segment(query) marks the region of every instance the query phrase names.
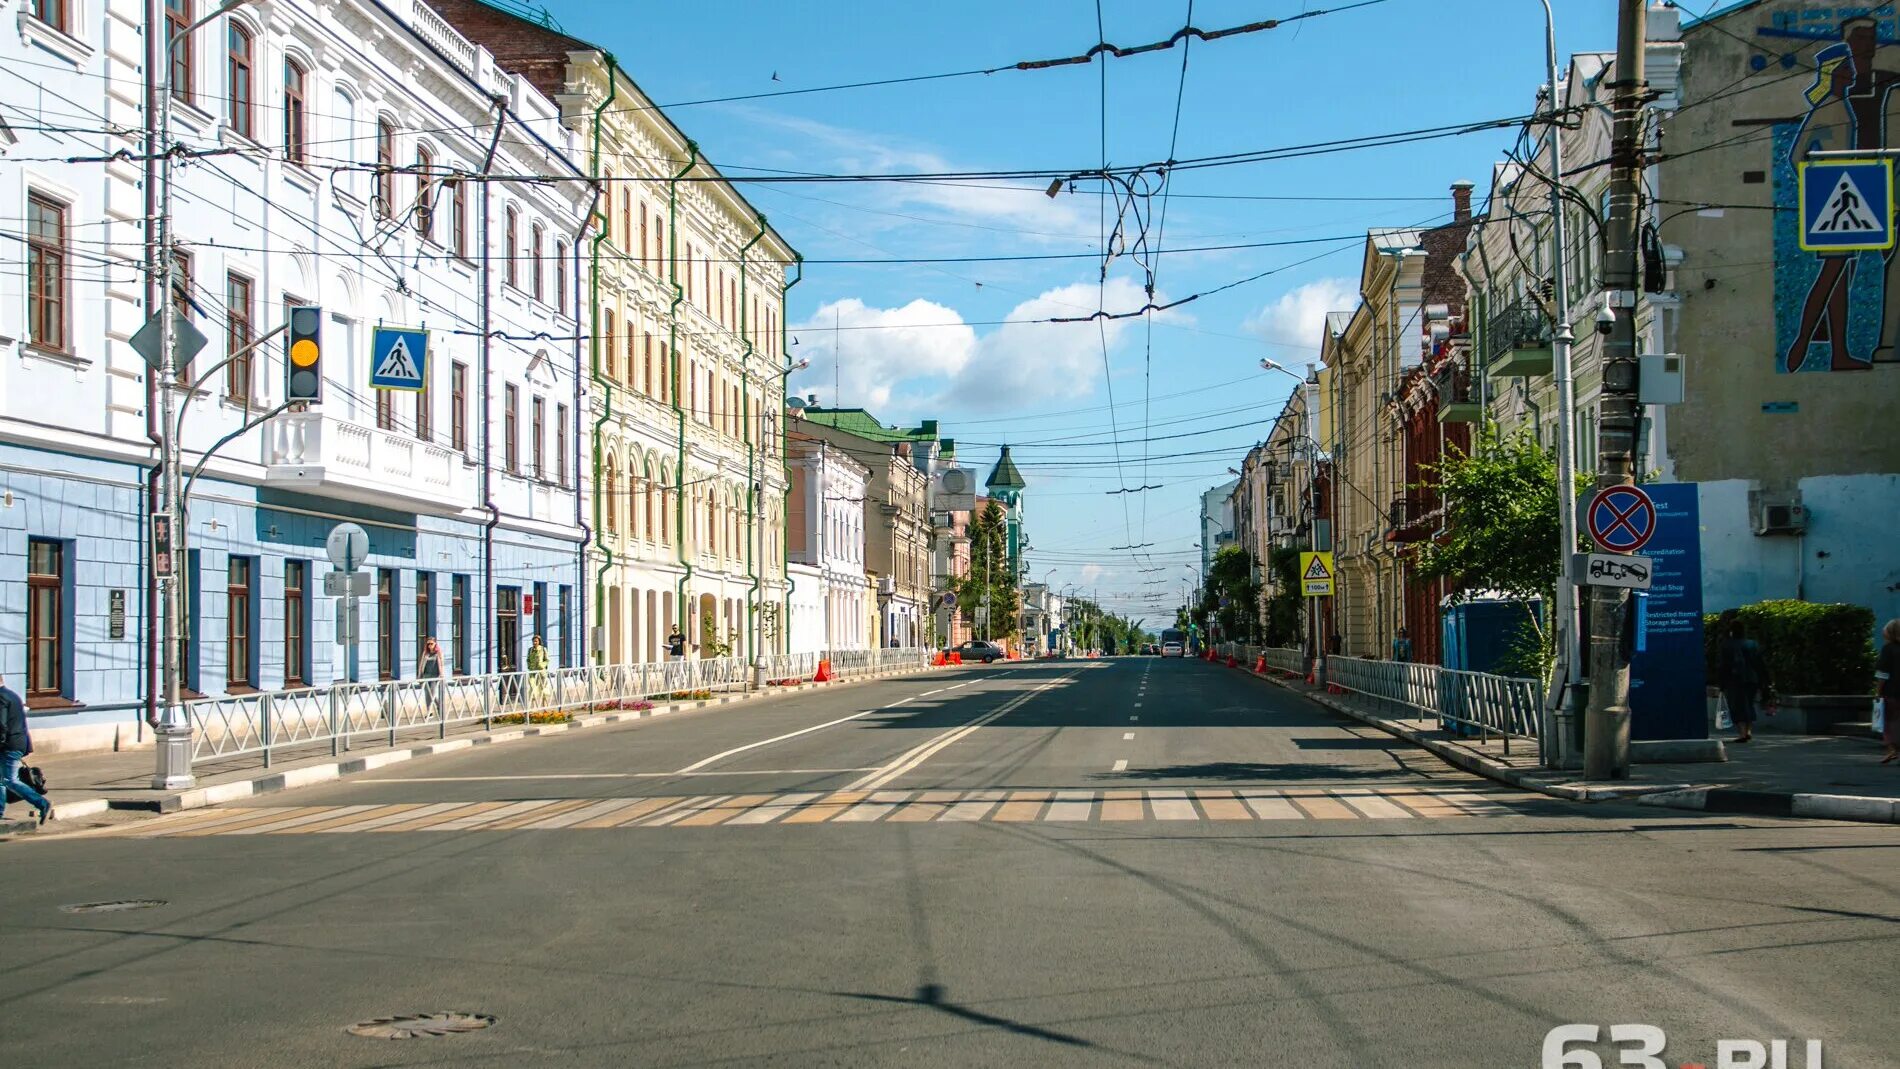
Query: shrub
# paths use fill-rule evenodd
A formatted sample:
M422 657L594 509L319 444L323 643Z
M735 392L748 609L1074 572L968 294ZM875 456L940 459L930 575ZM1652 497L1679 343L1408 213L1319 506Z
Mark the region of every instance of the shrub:
M596 712L621 710L632 711L645 711L654 708L653 702L643 699L611 699L595 703L591 709Z
M569 712L548 710L532 712L525 715L517 713L493 717L493 724L555 724L571 722L574 718Z
M714 696L710 690L697 690L672 692L666 696L668 700L677 701L686 701L709 700Z
M1856 605L1815 603L1791 600L1772 600L1741 607L1728 613L1705 615L1705 662L1711 684L1718 678L1717 657L1726 618L1740 619L1746 636L1760 643L1774 691L1780 694L1858 695L1872 691L1874 655L1871 640L1875 622L1871 609Z

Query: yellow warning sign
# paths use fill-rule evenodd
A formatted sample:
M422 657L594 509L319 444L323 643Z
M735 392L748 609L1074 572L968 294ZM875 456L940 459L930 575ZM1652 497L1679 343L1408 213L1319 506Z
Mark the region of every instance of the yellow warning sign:
M1325 597L1334 595L1334 555L1330 552L1304 552L1300 554L1301 594L1307 597Z

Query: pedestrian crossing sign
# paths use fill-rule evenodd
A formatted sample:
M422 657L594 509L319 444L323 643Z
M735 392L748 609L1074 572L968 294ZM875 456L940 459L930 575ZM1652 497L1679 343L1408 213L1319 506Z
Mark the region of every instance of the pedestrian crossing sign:
M372 366L371 384L372 388L417 391L423 389L426 379L427 337L427 330L378 326L373 333L371 356Z
M1806 161L1798 165L1799 199L1803 210L1799 247L1809 252L1834 253L1890 249L1895 245L1893 176L1891 163L1877 159Z
M1334 555L1330 552L1302 552L1299 557L1302 595L1306 597L1325 597L1334 595Z

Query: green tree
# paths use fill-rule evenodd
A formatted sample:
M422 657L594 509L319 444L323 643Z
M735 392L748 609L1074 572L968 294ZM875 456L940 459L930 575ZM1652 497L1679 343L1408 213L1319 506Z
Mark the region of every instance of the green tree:
M1007 517L1000 506L993 501L972 519L970 526L971 563L968 575L954 582L960 611L966 621L975 626L977 609L988 604L988 629L977 628L977 633L992 638L1010 637L1016 634L1021 605L1021 579L1011 568L1007 547Z
M1444 578L1454 583L1454 602L1482 593L1500 594L1524 606L1526 622L1521 641L1514 646L1510 669L1547 678L1555 659L1554 637L1532 602L1552 606L1560 573L1558 483L1554 454L1522 431L1504 439L1488 426L1470 455L1452 449L1441 463L1425 468L1426 478L1416 488L1437 491L1446 506L1446 533L1442 539L1422 541L1415 546L1417 574L1425 578ZM1588 480L1580 475L1574 493L1580 493Z
M1291 646L1299 644L1305 607L1300 585L1299 566L1300 555L1306 548L1302 545L1273 548L1269 557L1269 568L1274 577L1274 594L1267 602L1264 640L1268 645Z
M1261 585L1255 577L1255 559L1249 551L1230 544L1218 550L1212 560L1203 587L1200 614L1203 620L1212 619L1218 624L1220 638L1225 641L1247 640L1255 633Z

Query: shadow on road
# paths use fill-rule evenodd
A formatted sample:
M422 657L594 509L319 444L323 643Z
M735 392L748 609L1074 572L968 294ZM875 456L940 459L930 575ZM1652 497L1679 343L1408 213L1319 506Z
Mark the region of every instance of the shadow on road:
M1266 784L1294 781L1339 780L1417 780L1420 772L1401 768L1370 768L1310 763L1288 764L1278 763L1206 762L1197 764L1156 766L1148 768L1132 768L1122 772L1093 774L1091 778L1102 780L1211 780L1228 782L1257 781Z

